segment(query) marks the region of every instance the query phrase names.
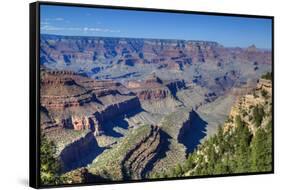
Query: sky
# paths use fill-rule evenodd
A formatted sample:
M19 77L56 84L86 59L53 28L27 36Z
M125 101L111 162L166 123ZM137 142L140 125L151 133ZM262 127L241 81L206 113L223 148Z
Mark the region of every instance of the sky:
M142 11L107 9L96 8L57 6L53 5L41 5L40 10L40 30L41 34L51 34L71 36L94 36L117 37L142 38L172 39L191 40L198 40L215 41L227 47L247 47L254 44L258 48L271 49L272 34L271 19L261 18L251 18L209 15L187 14L174 13L154 12Z

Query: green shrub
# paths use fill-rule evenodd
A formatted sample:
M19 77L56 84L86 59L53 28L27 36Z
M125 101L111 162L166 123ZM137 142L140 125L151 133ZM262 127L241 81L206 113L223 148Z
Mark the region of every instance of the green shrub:
M270 72L268 72L261 76L262 79L271 80L272 80L272 73Z
M41 136L40 153L40 173L41 183L45 185L52 185L59 184L63 183L63 179L61 178L59 174L60 170L60 163L56 157L54 156L56 152L56 148L55 144L51 141L47 140L47 138L43 135Z
M258 106L258 105L254 107L253 110L253 117L255 126L258 127L261 125L263 118L264 114L265 114L264 110L262 106Z

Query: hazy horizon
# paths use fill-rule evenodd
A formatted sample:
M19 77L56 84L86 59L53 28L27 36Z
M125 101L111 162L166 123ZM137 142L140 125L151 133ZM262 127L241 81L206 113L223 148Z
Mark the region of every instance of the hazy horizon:
M175 13L155 12L127 10L121 10L98 8L77 7L46 5L41 5L40 30L42 34L47 34L69 36L85 36L108 37L131 38L158 39L198 40L203 41L214 41L226 47L248 47L254 44L257 48L264 49L271 49L272 43L272 32L271 19L265 18L253 18L226 16Z

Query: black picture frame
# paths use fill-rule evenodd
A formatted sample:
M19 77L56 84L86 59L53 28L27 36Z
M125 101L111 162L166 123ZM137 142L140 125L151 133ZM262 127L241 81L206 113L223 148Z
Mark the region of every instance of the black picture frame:
M191 179L204 178L225 177L250 175L267 174L274 174L274 17L272 16L257 15L239 14L195 11L162 9L133 7L117 6L101 5L83 4L40 1L29 4L29 42L30 62L29 69L30 67L29 84L29 159L29 185L34 188L70 187L75 186L102 185L100 184L116 184L127 183L144 182ZM163 12L170 13L191 14L206 15L229 16L234 17L257 18L263 18L270 19L272 23L272 48L271 46L272 54L272 128L273 126L272 133L272 171L266 172L242 173L215 175L170 178L160 179L117 181L113 181L97 183L68 184L58 185L41 185L40 182L40 115L39 111L40 99L40 55L39 57L40 49L40 5L44 5L67 6L76 7L99 8L108 9L129 10L140 11Z

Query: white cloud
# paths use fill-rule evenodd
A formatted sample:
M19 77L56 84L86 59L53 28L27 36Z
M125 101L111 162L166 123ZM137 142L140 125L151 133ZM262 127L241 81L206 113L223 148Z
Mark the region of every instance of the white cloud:
M64 28L65 30L74 31L82 31L82 28L74 27L70 27L68 28Z
M117 33L115 32L120 32L120 30L115 30L104 28L87 28L87 31L96 32L112 32Z
M43 25L45 26L41 26L41 30L46 31L60 31L66 29L62 27L57 27L49 25Z
M85 27L58 27L47 24L47 25L42 24L41 29L41 30L46 31L63 31L61 30L68 31L80 31L86 33L90 33L101 32L118 33L121 31L119 30L115 30L104 28L99 28L91 27L93 28Z
M39 23L42 25L49 25L51 23L47 22L44 21Z
M65 18L58 17L53 20L58 21L63 21L64 19Z
M42 20L46 22L51 21L65 21L65 19L61 17L58 17L54 18L45 18Z

